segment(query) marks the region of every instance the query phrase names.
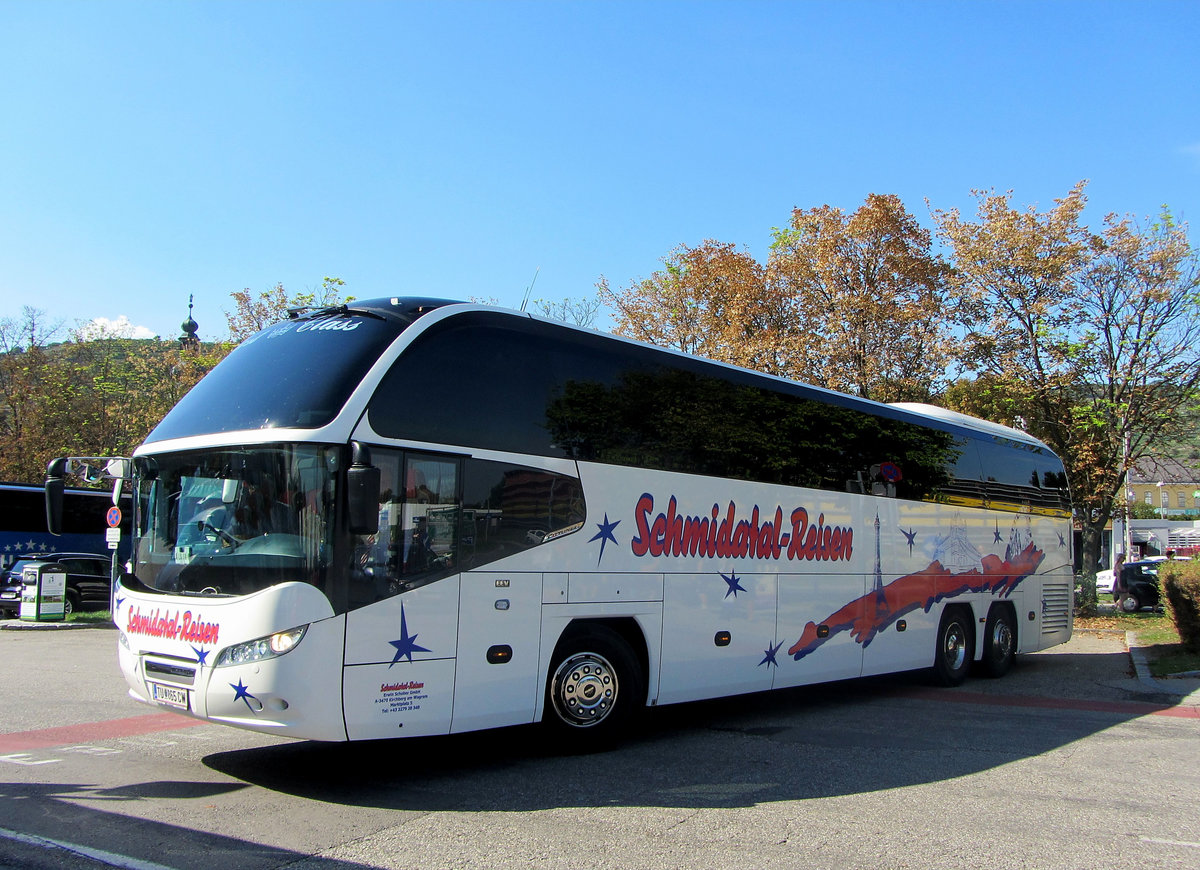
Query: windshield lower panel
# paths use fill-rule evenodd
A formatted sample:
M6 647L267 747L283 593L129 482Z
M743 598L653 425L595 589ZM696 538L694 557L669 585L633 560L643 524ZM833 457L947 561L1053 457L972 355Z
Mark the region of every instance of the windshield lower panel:
M144 464L157 470L139 481L139 534L133 572L145 587L174 594L245 595L283 582L309 582L329 595L337 472L342 453L341 447L301 444L218 449L157 455Z

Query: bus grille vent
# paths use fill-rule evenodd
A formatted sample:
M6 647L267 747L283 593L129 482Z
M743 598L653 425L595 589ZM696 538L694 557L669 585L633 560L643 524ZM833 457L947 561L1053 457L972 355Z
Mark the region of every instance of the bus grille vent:
M144 669L148 677L155 678L164 678L173 682L185 685L193 685L195 680L195 667L190 667L150 660L145 660Z
M1042 614L1042 634L1051 634L1070 629L1072 622L1072 589L1069 581L1055 582L1047 581L1043 587Z

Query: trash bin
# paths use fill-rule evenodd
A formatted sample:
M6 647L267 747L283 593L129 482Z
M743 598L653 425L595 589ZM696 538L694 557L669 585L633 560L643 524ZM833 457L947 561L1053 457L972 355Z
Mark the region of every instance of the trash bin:
M25 565L22 572L22 592L19 616L23 621L61 621L65 619L65 609L67 574L63 566L56 563L35 561Z

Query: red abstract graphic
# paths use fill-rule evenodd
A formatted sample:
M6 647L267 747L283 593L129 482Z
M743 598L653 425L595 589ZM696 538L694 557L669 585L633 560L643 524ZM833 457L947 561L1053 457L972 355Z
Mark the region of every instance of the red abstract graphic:
M970 592L989 592L1007 598L1022 580L1034 573L1046 554L1031 542L1015 554L1011 552L1003 559L995 555L981 556L981 567L953 574L937 560L921 571L901 577L850 602L827 618L822 624L828 628L827 636L818 637L818 624L809 621L798 641L787 650L796 661L801 659L838 634L849 631L856 642L866 647L877 634L908 613L920 608L928 612L937 602Z

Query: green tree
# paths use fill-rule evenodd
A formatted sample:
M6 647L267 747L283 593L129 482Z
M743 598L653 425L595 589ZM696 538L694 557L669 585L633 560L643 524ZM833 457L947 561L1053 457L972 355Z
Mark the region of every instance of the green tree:
M583 327L593 327L603 307L601 300L597 297L582 297L578 299L566 298L559 301L552 301L541 299L534 300L532 304L534 312L546 317Z
M110 336L72 342L62 346L59 365L80 388L75 390L65 408L75 425L62 429L69 437L56 448L55 455L70 453L88 455L127 455L140 444L173 406L234 347L229 343L202 344L196 349L183 349L176 341L140 340Z
M344 281L340 278L325 276L319 289L307 292L290 294L280 282L255 296L249 288L231 293L234 306L233 311L225 311L230 339L235 343L239 343L251 335L272 324L286 319L290 309L310 307L333 307L353 301L354 296L343 296Z
M41 481L45 464L38 465L41 456L45 455L47 439L55 432L56 398L74 387L48 368L50 345L62 331L61 322L49 321L44 311L25 305L19 319L0 319L0 479L15 482Z
M935 212L942 234L954 253L953 291L957 318L965 332L963 361L986 387L975 395L986 397L992 419L1012 425L1017 420L1049 444L1065 460L1082 535L1082 562L1085 573L1085 611L1095 606L1094 572L1098 563L1103 529L1123 501L1125 470L1176 435L1188 417L1179 410L1195 406L1200 380L1200 273L1185 227L1165 213L1145 228L1129 217L1108 216L1101 231L1093 234L1082 224L1086 185L1082 181L1045 213L1013 208L1010 194L976 192L978 208L976 220L963 219L957 211Z
M0 479L41 484L48 460L59 455L129 455L184 393L227 354L232 345L210 344L193 351L183 350L175 341L140 340L90 327L77 329L67 342L49 343L62 329L46 327L43 313L30 308L19 322L5 321L0 328Z

